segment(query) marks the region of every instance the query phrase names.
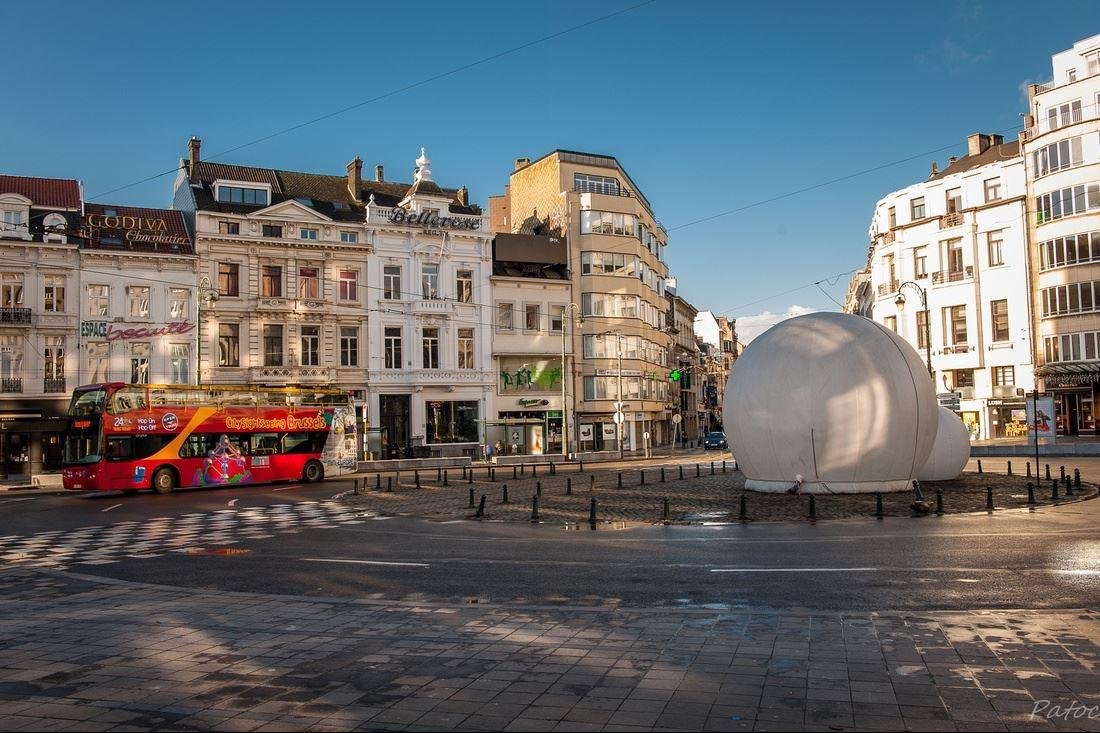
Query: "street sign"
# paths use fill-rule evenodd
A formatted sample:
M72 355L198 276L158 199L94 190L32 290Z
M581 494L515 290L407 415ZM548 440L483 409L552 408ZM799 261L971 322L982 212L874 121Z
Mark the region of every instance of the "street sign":
M680 424L682 421L682 416L679 414L674 414L671 419L672 419L673 424Z
M625 417L622 412L616 412L613 416L613 420L616 424L620 424L624 422Z

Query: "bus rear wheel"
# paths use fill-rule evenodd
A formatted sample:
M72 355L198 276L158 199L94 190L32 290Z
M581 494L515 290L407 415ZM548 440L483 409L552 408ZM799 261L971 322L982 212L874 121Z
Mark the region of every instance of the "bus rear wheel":
M308 483L313 483L322 480L324 476L324 470L322 464L314 460L310 460L305 466L303 472L303 480Z
M153 474L152 481L152 487L156 493L163 494L168 494L172 492L176 485L176 481L174 473L170 468L162 467Z

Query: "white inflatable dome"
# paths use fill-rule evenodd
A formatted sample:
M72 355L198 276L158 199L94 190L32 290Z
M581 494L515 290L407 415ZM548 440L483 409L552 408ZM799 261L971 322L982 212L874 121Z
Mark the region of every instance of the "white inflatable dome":
M938 481L954 479L963 471L970 457L970 438L968 430L959 417L953 411L941 406L939 410L938 428L932 451L917 477L922 481Z
M931 452L938 426L937 405L932 382L919 356L905 341L884 326L860 316L837 313L815 313L784 320L753 340L733 366L725 392L724 423L731 449L752 491L783 492L800 483L801 493L858 493L908 490Z

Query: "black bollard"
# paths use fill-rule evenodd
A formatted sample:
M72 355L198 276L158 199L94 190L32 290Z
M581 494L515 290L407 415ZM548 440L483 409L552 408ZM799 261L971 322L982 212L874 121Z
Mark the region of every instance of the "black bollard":
M617 488L621 488L623 487L622 478L622 474L620 471L617 475Z
M437 483L438 483L442 482L443 478L443 474L442 469L440 466L438 469L437 467Z
M566 488L565 494L568 496L572 495L571 477L567 477Z
M590 475L590 492L594 491L595 487L594 482L594 475Z
M977 460L977 465L978 473L981 474L983 473L983 470L981 458Z
M537 481L536 484L536 496L542 497L541 496L541 481Z
M1013 475L1012 470L1012 464L1011 460L1007 460L1007 473L1008 477Z
M472 467L465 475L466 480L467 478L467 483L472 485L473 482L474 474Z
M1063 480L1064 490L1065 496L1073 496L1072 487L1070 476L1066 475Z
M663 521L669 521L670 517L670 503L668 497L664 497L663 502Z
M514 465L513 466L513 479L517 479L518 477L518 467Z
M726 461L724 458L722 461L722 473L726 473Z
M386 491L389 492L393 492L393 483L392 481L393 477L391 476L387 476L387 487Z
M582 473L584 472L583 459L582 459L578 461L578 464L579 468L578 473Z
M682 480L684 479L684 475L683 466L682 464L678 467L679 469L679 479Z
M882 518L884 515L883 502L882 493L876 493L876 507L875 516L878 518Z
M540 521L539 508L539 496L532 496L532 507L530 521L536 523Z
M466 479L467 477L467 467L463 466L465 467L462 467L462 479Z
M1059 500L1059 491L1058 482L1052 480L1051 499L1055 501Z
M993 491L992 487L987 487L986 492L986 511L993 511L994 509Z
M697 478L701 476L700 469L700 464L696 462L695 466L696 470L696 476Z
M739 502L739 520L744 521L747 519L747 504L746 495L741 495Z
M521 464L520 467L520 476L522 477L526 475L526 468L525 464Z
M490 470L490 480L495 483L495 467L491 467Z
M484 517L485 511L486 495L482 494L480 498L479 504L477 509L475 513L475 517L479 518Z
M710 463L710 475L715 475L715 468L714 463L712 460Z
M591 525L595 525L597 521L597 503L595 497L592 497L590 501L590 505L589 522Z
M448 479L448 471L443 469L442 485L446 487L450 485Z
M360 495L360 483L358 478L353 479L353 491L354 495Z
M640 485L643 486L645 485L645 476L644 469L640 470L639 474L640 480Z
M665 468L661 466L660 473L661 478L660 479L661 483L665 483L666 480L665 475Z
M380 492L381 488L380 474L376 474L376 490Z
M943 493L941 489L936 489L936 508L935 513L938 515L944 515L943 500Z
M468 502L468 507L472 509L475 507L474 489L470 487L469 491Z
M1059 480L1063 482L1066 476L1065 466L1063 465L1059 467L1060 473L1060 475Z
M549 465L549 472L551 476L557 475L556 474L556 465L554 462L550 462Z
M1050 479L1051 481L1050 464L1048 463L1046 464L1045 465L1045 479L1049 481Z
M1075 491L1081 491L1081 483L1080 470L1076 468L1074 470L1074 485Z
M817 518L816 505L815 497L813 494L809 494L809 519L814 520Z
M1027 484L1027 504L1032 505L1036 504L1035 496L1034 491L1034 487L1033 483L1029 481Z
M534 464L532 467L532 477L537 477L537 465L539 464Z
M421 484L418 469L414 471L415 481L415 488L419 489L421 488Z
M1031 472L1030 460L1029 462L1026 462L1026 475L1027 479L1032 477Z
M507 484L502 484L502 497L501 504L509 504L509 490Z

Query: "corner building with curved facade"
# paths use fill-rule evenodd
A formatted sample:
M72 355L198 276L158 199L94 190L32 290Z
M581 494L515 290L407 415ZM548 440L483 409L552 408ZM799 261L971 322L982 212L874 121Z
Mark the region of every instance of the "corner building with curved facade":
M624 402L623 450L643 451L647 432L650 446L665 444L671 438L671 417L676 406L668 404L668 347L666 281L669 276L665 255L668 234L655 216L650 203L615 157L556 149L533 162L526 158L518 158L503 196L490 197L490 221L494 232L566 236L573 302L579 306L584 322L570 333L573 370L569 403L571 443L580 451L620 449L614 417L616 402ZM498 309L518 306L500 302Z

